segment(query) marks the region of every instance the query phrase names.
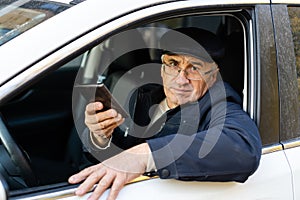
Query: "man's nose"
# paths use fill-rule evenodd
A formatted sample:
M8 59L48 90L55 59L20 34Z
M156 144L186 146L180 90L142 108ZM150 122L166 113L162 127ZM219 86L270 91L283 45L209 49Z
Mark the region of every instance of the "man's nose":
M189 83L189 79L187 79L187 72L186 74L185 70L180 70L180 71L177 77L176 78L176 83L181 84L185 84Z

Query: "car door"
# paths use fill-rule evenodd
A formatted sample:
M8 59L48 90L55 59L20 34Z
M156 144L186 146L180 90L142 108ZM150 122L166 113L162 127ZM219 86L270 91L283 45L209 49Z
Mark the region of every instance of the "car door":
M243 98L243 107L258 125L263 143L263 150L260 165L257 171L244 183L187 182L172 180L151 179L146 181L133 183L125 187L120 194L119 199L151 199L155 198L168 199L180 199L184 198L193 199L260 199L293 199L293 179L287 158L281 142L280 133L281 133L280 92L276 60L275 35L273 27L272 14L269 1L263 1L259 3L255 1L216 1L212 2L202 1L178 1L159 5L147 6L141 9L143 3L138 4L136 10L126 15L117 17L104 25L92 29L85 34L66 45L59 51L36 63L33 67L46 67L50 69L56 67L62 59L70 61L80 55L87 50L91 51L96 46L105 44L113 35L132 28L138 28L143 36L149 34L147 27L152 26L160 30L168 25L171 29L177 26L201 26L227 37L224 41L231 52L221 63L225 67L220 70L225 81L230 82ZM65 197L61 194L73 195L74 188L60 187L53 188L49 186L39 191L32 188L30 193L10 191L11 199L25 198L43 198L55 196ZM81 8L87 12L90 4L86 2ZM157 52L150 52L154 59ZM102 198L106 199L107 191ZM46 190L52 194L44 194ZM73 18L75 23L78 18ZM97 16L96 12L91 14ZM161 34L156 32L155 36ZM220 28L228 28L223 30Z

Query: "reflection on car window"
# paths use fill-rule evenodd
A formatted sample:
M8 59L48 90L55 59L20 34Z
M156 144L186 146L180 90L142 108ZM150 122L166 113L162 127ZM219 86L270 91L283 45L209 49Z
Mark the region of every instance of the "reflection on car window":
M19 1L13 2L9 1L5 1L0 3L0 45L1 45L12 39L20 34L55 15L62 11L67 9L69 6L61 4L56 4L48 2L34 1L23 1L20 3Z
M294 47L294 49L296 60L297 80L298 82L298 100L299 110L300 108L300 68L300 7L289 7L288 9L290 20L291 29L293 37Z

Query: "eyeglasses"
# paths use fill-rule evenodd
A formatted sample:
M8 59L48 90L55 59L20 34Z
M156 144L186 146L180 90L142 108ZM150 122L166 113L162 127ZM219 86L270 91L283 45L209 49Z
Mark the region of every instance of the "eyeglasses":
M186 68L187 69L182 69L177 65L173 63L172 64L168 64L163 62L162 66L163 68L163 70L166 74L171 76L176 77L180 74L181 71L185 72L185 75L187 79L192 80L202 80L203 78L203 76L207 75L213 72L217 69L217 66L215 66L211 69L207 71L202 71L204 70L199 68L201 67L193 66L193 65Z

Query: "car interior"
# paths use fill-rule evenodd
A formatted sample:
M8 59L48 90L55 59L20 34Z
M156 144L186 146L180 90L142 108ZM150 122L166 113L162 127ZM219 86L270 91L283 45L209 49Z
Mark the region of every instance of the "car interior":
M87 154L77 133L84 130L84 111L86 102L74 88L74 84L93 83L104 83L121 103L126 107L128 96L134 89L143 84L151 82L159 83L161 62L160 58L161 50L154 48L139 48L150 46L151 43L157 43L164 31L153 33L153 27L173 29L180 27L199 27L215 33L223 43L225 51L222 57L218 62L222 79L230 83L233 88L243 97L245 69L244 55L246 42L243 24L235 15L194 15L167 19L153 22L132 29L127 33L113 36L85 51L52 72L42 77L0 107L0 115L2 123L0 127L1 133L5 129L11 139L20 150L22 155L28 163L30 169L23 169L12 158L12 154L3 140L0 146L0 172L6 179L13 194L32 187L48 187L59 184L67 184L68 177L88 165L84 161L82 157ZM158 79L152 80L153 74L157 74Z

